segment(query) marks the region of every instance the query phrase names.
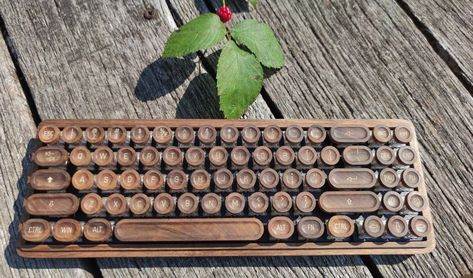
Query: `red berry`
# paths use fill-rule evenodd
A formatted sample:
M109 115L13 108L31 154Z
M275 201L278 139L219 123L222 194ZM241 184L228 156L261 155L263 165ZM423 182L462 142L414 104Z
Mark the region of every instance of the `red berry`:
M218 9L217 14L220 18L220 20L224 23L230 20L232 16L232 13L229 7L224 5Z

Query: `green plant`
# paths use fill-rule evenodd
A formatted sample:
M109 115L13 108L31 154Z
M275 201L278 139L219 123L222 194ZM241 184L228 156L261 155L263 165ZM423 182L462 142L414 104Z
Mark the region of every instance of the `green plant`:
M232 15L224 0L222 5L217 14L211 13L201 15L184 25L178 30L173 32L166 43L162 58L173 58L182 57L195 52L212 47L225 40L225 44L219 58L217 66L217 86L219 98L220 108L226 118L239 118L255 100L262 88L264 75L263 66L269 68L280 68L284 66L284 57L280 46L272 30L267 24L251 19L241 21L231 29L225 24ZM256 5L257 0L248 0L252 5Z

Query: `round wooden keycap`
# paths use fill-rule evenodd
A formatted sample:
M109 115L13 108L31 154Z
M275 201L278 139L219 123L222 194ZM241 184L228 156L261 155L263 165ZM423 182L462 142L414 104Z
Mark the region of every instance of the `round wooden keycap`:
M268 147L264 146L259 146L254 150L252 154L254 163L262 167L266 166L270 164L272 160L272 152Z
M160 193L154 200L154 207L155 211L159 214L169 214L175 211L175 201L173 197L170 194L166 193Z
M235 127L231 125L226 125L222 127L220 131L220 137L223 143L228 144L235 144L237 141L239 136L238 129Z
M71 163L76 166L80 167L84 166L88 166L91 162L92 160L92 156L90 151L84 146L80 146L73 148L70 154L69 158Z
M309 213L311 212L315 209L316 205L316 200L313 194L309 192L300 192L296 197L295 202L297 210L303 213Z
M286 170L283 174L282 179L283 184L287 189L292 190L298 189L301 185L303 180L301 173L297 170L292 168Z
M185 156L185 158L190 167L198 167L203 165L205 160L205 153L201 148L197 147L191 147L186 151Z
M83 136L83 132L82 129L76 126L67 126L63 128L61 135L64 142L70 144L77 144L81 142Z
M349 237L353 234L354 230L354 221L350 218L348 216L340 215L335 215L337 216L332 216L329 220L327 224L327 229L329 234L334 237L336 238L343 239Z
M314 168L308 171L305 176L305 183L309 188L310 189L318 189L322 187L325 183L326 179L326 174L322 171L320 169Z
M111 238L112 234L112 227L111 222L107 220L102 218L93 218L95 219L90 219L84 226L84 231L83 229L84 236L87 240L91 241L98 242L106 241Z
M54 144L58 142L60 138L60 131L58 127L54 125L43 125L39 128L38 133L38 139L42 142L46 144Z
M247 148L243 146L236 146L231 152L231 159L233 163L234 164L238 166L244 166L248 164L250 158L250 154Z
M146 167L152 167L160 163L161 156L159 152L156 148L151 146L147 146L142 149L140 153L139 159L142 165Z
M390 165L394 162L396 158L396 154L394 150L391 148L386 146L382 146L376 150L376 158L377 160L380 164L389 166Z
M120 184L123 189L128 190L135 190L140 189L141 185L141 179L140 175L136 170L132 169L128 169L123 172L120 176Z
M191 193L184 193L178 198L177 202L177 205L179 209L180 212L184 214L192 214L196 212L197 212L199 200L197 196Z
M408 225L406 220L402 217L398 215L397 215L390 217L387 223L387 229L389 233L393 236L398 238L403 237L408 234Z
M297 225L297 229L300 237L307 239L316 239L320 237L324 234L325 229L324 227L324 223L317 217L309 216L307 217L303 217L299 222Z
M287 166L291 165L294 161L295 160L295 156L294 152L291 147L285 146L281 146L283 147L278 148L276 152L275 153L275 159L278 164L283 166Z
M104 191L108 191L113 190L117 188L118 180L116 173L111 170L105 169L107 170L104 170L100 171L96 177L96 183L98 188Z
M195 191L204 191L208 190L210 186L210 182L211 178L209 173L202 169L200 169L193 172L192 173L190 177L190 181L192 186Z
M408 146L402 146L398 151L398 158L401 163L405 165L412 165L417 159L417 155L415 151L412 147Z
M281 129L277 126L273 125L268 125L263 131L263 138L265 142L272 145L277 144L281 141L282 135L283 133Z
M397 141L401 143L407 144L408 143L413 139L413 135L414 135L410 128L406 126L397 126L394 131L394 136Z
M127 210L128 207L126 198L122 195L118 193L117 193L110 195L107 199L105 203L105 208L108 213L113 216L118 216L116 215L124 214Z
M130 132L130 137L131 141L138 145L142 144L146 144L149 140L150 136L150 133L147 127L145 126L136 126L132 128Z
M127 132L125 128L123 127L117 126L115 127L110 127L107 131L107 138L110 143L115 144L124 144L127 138Z
M225 207L228 212L234 214L238 214L240 213L244 210L245 206L245 199L243 195L239 193L233 192L228 195L225 199Z
M128 167L134 165L134 164L136 161L136 157L137 157L136 153L134 149L130 147L122 147L124 148L120 148L117 153L117 160L118 164L124 167Z
M336 148L332 146L327 146L323 148L320 153L320 158L323 163L327 165L332 166L336 165L339 161L340 159L340 154L337 148Z
M64 218L66 219L61 219L54 223L52 230L52 234L55 240L62 242L70 242L77 241L80 237L82 233L81 228L80 222L76 220L72 219Z
M250 211L257 214L262 214L266 212L269 206L269 199L266 194L265 194L261 192L256 192L254 193L248 197L248 203Z
M43 219L28 219L28 220L21 224L21 235L24 240L34 242L41 242L49 238L51 234L51 229L50 225L48 221Z
M307 138L310 143L315 144L319 144L323 142L325 140L326 136L326 132L324 128L320 126L316 125L313 125L308 129L307 134Z
M197 133L199 142L203 144L214 144L216 140L217 134L217 132L215 128L211 126L203 126L199 128Z
M211 148L208 155L209 156L209 160L212 165L218 167L225 166L227 162L228 157L228 153L225 148L220 146L216 146Z
M105 139L105 132L103 128L101 127L93 126L89 126L85 131L85 138L88 143L93 144L102 144Z
M394 169L390 168L384 168L379 174L379 178L381 185L388 188L392 188L396 187L399 183L399 177L397 173Z
M402 196L397 192L393 191L389 191L384 194L383 199L383 205L386 210L388 210L392 212L396 212L400 211L403 207L404 206L404 202Z
M256 175L252 170L248 169L241 169L236 175L236 181L239 188L240 189L246 191L253 190L256 183Z
M94 193L90 193L86 195L81 199L81 201L80 206L82 211L86 214L88 215L92 215L100 213L102 211L103 207L102 199L98 194Z
M375 140L380 143L384 143L383 144L387 143L392 139L392 135L391 131L389 127L385 125L378 125L373 128L373 132L372 133Z
M431 226L429 221L423 216L416 216L411 219L410 218L409 224L410 232L415 236L420 237L424 237L428 236L431 230Z
M309 146L304 146L300 148L297 154L298 162L303 165L306 166L313 166L315 163L317 159L317 153L315 149L313 147Z
M213 173L213 181L217 189L225 191L226 190L231 190L231 189L233 182L233 175L231 171L225 168L222 168Z
M210 214L215 214L220 212L221 208L221 197L218 195L214 193L208 193L202 197L201 204L202 209L205 213Z
M193 128L189 126L180 126L176 128L175 133L175 137L178 142L178 143L185 144L190 144L194 142L194 140L195 136Z
M279 179L279 175L274 169L270 168L265 168L264 170L259 173L259 183L262 188L259 189L262 190L271 190L276 188L279 183L280 177Z
M249 145L252 145L257 144L261 136L261 132L259 128L254 125L248 125L242 129L241 134L243 142Z
M371 215L366 218L363 223L363 229L366 234L370 237L375 238L377 238L383 235L385 230L385 226L381 218L377 216L373 215Z
M100 146L95 150L92 156L94 163L101 167L109 166L113 164L114 160L114 154L112 150L108 147L104 146Z
M286 141L291 144L299 144L304 138L304 133L303 129L299 126L293 125L286 127L285 133Z
M163 126L159 126L161 127L156 127L153 131L153 138L155 142L161 145L167 145L171 143L172 141L173 135L172 131L169 127Z
M276 193L271 198L272 208L273 206L274 211L281 213L284 213L289 212L292 207L292 199L290 195L286 192L281 191Z
M168 166L173 167L180 165L182 162L182 153L180 149L176 147L170 146L171 147L167 147L163 152L163 159L164 163Z
M83 169L81 169L74 173L74 174L72 178L72 186L78 190L87 190L91 189L94 183L94 176L90 171Z
M185 191L187 188L188 180L188 176L181 170L172 170L167 176L167 183L169 187L172 191Z
M282 240L290 238L293 235L294 231L294 224L292 220L290 218L282 216L277 216L279 217L273 217L268 223L268 231L271 237L275 239L279 239Z
M416 191L413 191L408 194L406 198L406 204L409 209L416 212L422 212L427 206L427 201L423 195Z
M146 214L149 210L151 206L150 200L148 196L142 193L138 193L138 194L133 195L131 199L130 198L130 203L129 207L131 212L134 214L139 215Z
M143 181L144 185L148 190L153 191L159 190L163 190L164 188L165 179L161 172L157 170L149 170L144 174Z
M418 188L422 182L422 178L420 174L417 170L412 168L407 168L409 169L404 170L401 176L403 185L410 188Z

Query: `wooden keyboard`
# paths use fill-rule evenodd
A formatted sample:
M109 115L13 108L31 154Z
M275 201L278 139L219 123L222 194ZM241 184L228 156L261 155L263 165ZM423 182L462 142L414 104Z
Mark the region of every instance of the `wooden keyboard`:
M430 252L435 244L432 222L414 128L411 122L403 120L194 120L48 120L40 124L37 136L42 145L31 155L34 166L28 180L29 191L24 201L24 214L20 228L21 236L17 249L20 256L60 258L66 257L237 256L415 254Z

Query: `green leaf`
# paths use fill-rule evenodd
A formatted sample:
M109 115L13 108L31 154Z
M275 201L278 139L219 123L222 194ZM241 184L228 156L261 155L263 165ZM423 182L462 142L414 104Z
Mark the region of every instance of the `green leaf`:
M232 41L228 41L223 49L217 65L217 83L218 93L220 100L220 110L223 111L226 118L238 118L242 116L250 105L254 102L262 87L263 81L263 68L253 54L241 49Z
M249 0L250 4L254 7L256 7L257 3L257 0Z
M212 13L207 13L196 18L184 25L177 31L173 32L166 43L162 56L166 58L169 57L181 57L202 49L210 48L219 42L225 37L226 31L224 24L222 23L217 15Z
M259 23L255 20L243 20L235 26L232 31L232 37L240 43L245 45L248 49L252 51L258 59L264 66L274 68L281 68L284 64L284 57L280 46L274 34L269 26L264 23Z

